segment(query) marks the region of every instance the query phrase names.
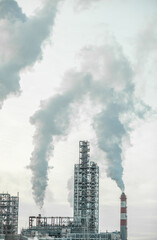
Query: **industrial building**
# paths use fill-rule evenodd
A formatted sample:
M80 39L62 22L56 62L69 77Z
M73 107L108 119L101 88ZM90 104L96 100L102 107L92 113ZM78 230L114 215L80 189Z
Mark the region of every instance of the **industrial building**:
M19 197L12 197L8 194L1 194L0 219L0 227L1 233L6 235L5 239L36 240L44 240L48 239L59 240L83 240L87 239L94 240L127 240L127 224L126 195L122 192L121 199L121 208L120 231L110 232L99 232L99 169L98 165L94 162L90 160L90 147L88 141L79 141L79 163L74 165L74 179L73 210L73 217L47 217L39 215L37 216L29 216L29 226L27 229L23 229L19 237L17 234L18 220L18 205ZM7 238L8 234L12 234L12 238ZM0 240L4 239L4 235L0 236Z
M18 233L18 215L19 201L19 197L18 193L17 196L11 196L10 194L6 193L1 193L0 196L0 239L4 239L5 236L5 240L15 240Z
M89 142L81 141L80 140L79 147L79 164L75 164L74 175L74 210L73 208L74 216L74 224L76 224L80 223L81 226L80 231L81 233L84 230L91 233L98 233L99 223L99 168L96 163L92 162L89 161L89 153L90 149L89 146Z

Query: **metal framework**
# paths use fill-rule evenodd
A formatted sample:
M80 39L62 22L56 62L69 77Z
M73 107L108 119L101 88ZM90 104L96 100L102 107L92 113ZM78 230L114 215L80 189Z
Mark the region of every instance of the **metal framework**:
M73 217L43 217L39 214L38 216L29 216L29 229L23 229L21 233L21 240L32 239L32 237L40 237L37 239L49 239L52 237L53 240L117 240L121 240L120 236L120 232L98 232L99 224L99 168L95 162L89 160L90 156L89 154L90 150L89 143L88 141L79 141L79 164L75 164L74 173L74 202ZM121 211L122 215L125 212ZM123 220L121 217L121 221Z
M75 164L74 175L74 223L79 223L80 221L81 225L80 232L89 233L91 232L96 233L98 232L99 222L99 168L96 163L88 161L90 156L89 153L90 149L88 141L80 141L79 144L79 164Z
M18 193L17 196L11 196L10 194L6 193L1 193L0 196L0 234L5 234L6 237L12 235L16 235L18 232L18 215L19 201L19 197Z
M78 232L78 229L80 229L80 225L75 225L72 217L43 217L39 214L36 218L36 216L30 216L29 219L29 228L25 230L24 228L22 231L22 235L27 236L35 236L35 232L41 233L44 237L47 233L49 236L53 236L59 238L68 234L69 233Z
M50 226L48 227L60 226L65 227L71 225L73 222L73 218L71 217L43 217L39 214L36 218L36 216L30 216L29 219L29 228L35 227L39 226L37 227L41 227L44 226L42 227Z

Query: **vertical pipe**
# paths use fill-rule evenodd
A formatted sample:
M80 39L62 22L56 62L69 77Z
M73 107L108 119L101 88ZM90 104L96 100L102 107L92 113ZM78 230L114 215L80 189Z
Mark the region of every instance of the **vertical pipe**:
M127 240L127 199L125 194L124 191L121 195L121 213L120 224L120 228L121 240Z

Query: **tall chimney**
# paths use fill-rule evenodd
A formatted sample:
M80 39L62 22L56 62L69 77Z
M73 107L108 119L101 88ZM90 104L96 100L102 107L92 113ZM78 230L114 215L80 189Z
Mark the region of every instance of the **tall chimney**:
M121 240L127 240L127 206L126 202L127 204L127 199L125 194L124 191L121 195L121 213L120 226L120 230Z

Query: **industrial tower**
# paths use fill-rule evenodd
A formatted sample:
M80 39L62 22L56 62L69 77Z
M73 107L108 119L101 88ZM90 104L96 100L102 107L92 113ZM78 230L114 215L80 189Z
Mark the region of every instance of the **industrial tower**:
M121 195L121 213L120 226L121 240L127 240L127 199L125 194L124 191Z
M80 141L79 144L79 164L75 164L74 173L74 223L80 223L81 227L80 231L85 232L94 233L98 233L99 223L99 168L96 163L92 162L89 161L89 154L90 150L89 143L88 141Z
M5 239L8 239L13 240L15 235L17 235L18 231L18 215L19 199L19 195L15 196L11 196L10 194L6 193L1 193L0 196L0 235L5 235Z
M112 232L99 232L99 168L95 162L89 160L90 156L89 154L90 150L89 143L88 141L79 141L79 163L74 165L74 196L73 217L44 217L39 214L37 217L33 216L29 217L29 229L23 229L21 233L21 240L33 240L33 237L38 235L40 239L47 240L45 239L62 240L128 240L124 238L120 239L120 232L116 231ZM122 224L124 222L121 220Z

